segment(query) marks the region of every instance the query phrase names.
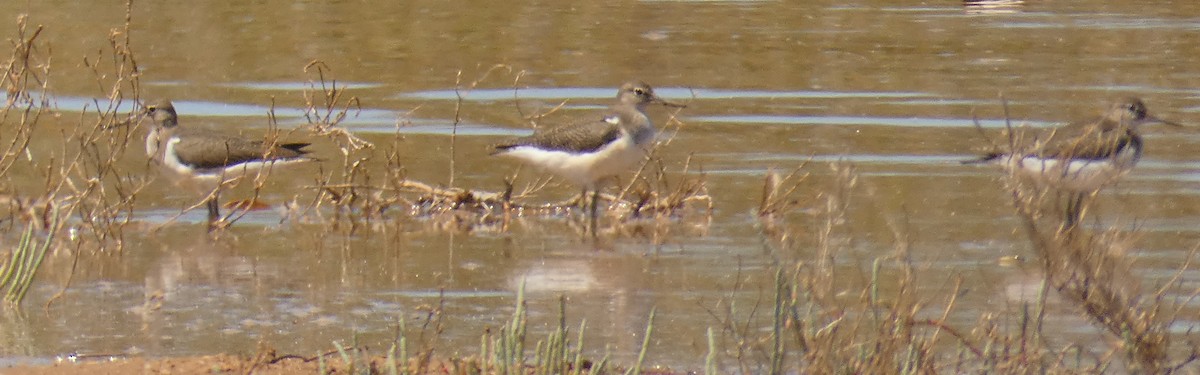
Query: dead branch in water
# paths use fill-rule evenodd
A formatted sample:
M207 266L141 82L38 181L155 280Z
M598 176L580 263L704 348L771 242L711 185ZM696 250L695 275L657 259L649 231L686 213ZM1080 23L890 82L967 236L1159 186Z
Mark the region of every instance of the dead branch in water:
M353 109L355 117L362 110L360 100L354 96L346 97L346 92L344 88L339 86L336 80L326 80L326 73L331 70L323 61L313 60L302 69L307 74L315 74L317 79L308 78L308 88L303 93L305 104L305 119L316 134L329 137L336 140L344 153L375 147L373 144L355 135L351 132L339 126L350 114Z
M413 180L403 180L384 186L344 184L328 184L304 187L308 189L320 190L330 195L330 199L337 202L346 202L352 199L346 192L356 192L369 191L377 200L374 206L380 211L392 208L401 208L419 215L452 211L469 211L484 217L507 215L529 216L534 215L551 215L581 209L577 199L548 203L523 203L512 199L511 191L495 192L458 188L444 188ZM662 195L653 191L643 191L638 194L638 201L623 201L611 194L600 194L600 199L607 202L615 209L609 215L632 218L673 213L692 204L701 204L711 211L711 200L701 182L683 183L674 191ZM361 194L354 199L363 199ZM412 193L411 197L404 196Z

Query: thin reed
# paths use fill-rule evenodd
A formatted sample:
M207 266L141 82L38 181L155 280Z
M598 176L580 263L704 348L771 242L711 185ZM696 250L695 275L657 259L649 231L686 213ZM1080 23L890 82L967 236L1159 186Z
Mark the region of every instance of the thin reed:
M6 289L4 300L9 306L19 306L24 299L35 278L42 263L55 239L54 231L47 232L43 235L39 235L41 227L40 223L26 223L26 227L15 249L11 250L11 256L5 261L0 264L0 289ZM51 227L56 227L60 219L58 209L52 209L50 220ZM39 241L38 237L42 237Z

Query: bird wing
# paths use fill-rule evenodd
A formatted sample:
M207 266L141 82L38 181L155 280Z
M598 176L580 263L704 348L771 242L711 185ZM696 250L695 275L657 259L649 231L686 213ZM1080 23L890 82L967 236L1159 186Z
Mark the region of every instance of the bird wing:
M621 126L604 120L614 115L609 114L597 121L591 121L579 122L555 127L536 132L532 135L513 139L495 146L495 152L501 152L515 147L530 146L547 150L573 152L594 152L622 136Z
M1108 158L1134 141L1135 135L1129 126L1110 121L1099 121L1091 123L1072 124L1054 130L1033 154L1041 157L1050 158L1104 159Z
M221 168L258 160L270 160L293 159L302 157L308 153L300 149L308 143L290 143L282 146L268 146L263 140L248 140L235 137L207 134L193 134L186 136L186 141L174 145L175 152L181 162L200 169Z
M1130 124L1101 117L1087 121L1075 122L1045 131L1041 129L1027 129L1018 131L1012 139L1015 144L1010 145L1010 150L994 151L972 160L963 161L962 164L970 164L990 162L1006 155L1015 154L1043 158L1064 159L1069 158L1099 160L1109 158L1132 143L1141 142Z

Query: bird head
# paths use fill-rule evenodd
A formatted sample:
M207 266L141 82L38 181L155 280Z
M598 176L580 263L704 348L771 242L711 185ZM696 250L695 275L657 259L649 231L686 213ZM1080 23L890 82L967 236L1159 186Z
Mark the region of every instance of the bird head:
M1109 110L1106 118L1117 123L1129 125L1135 127L1143 124L1152 123L1160 123L1179 127L1181 124L1160 119L1150 114L1145 104L1140 98L1132 97L1128 97L1115 102Z
M666 106L682 108L687 106L680 104L674 103L664 100L657 96L649 85L640 81L630 81L622 85L618 93L617 97L620 103L637 106L639 109L648 104L655 103Z
M157 125L168 128L178 125L177 115L174 107L170 100L164 99L160 99L145 105L142 114L151 117Z

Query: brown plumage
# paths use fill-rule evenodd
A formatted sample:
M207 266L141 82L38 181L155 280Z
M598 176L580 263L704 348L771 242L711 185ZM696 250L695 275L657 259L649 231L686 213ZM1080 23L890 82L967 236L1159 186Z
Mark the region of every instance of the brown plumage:
M1039 183L1078 193L1094 191L1115 181L1134 167L1142 155L1144 146L1139 131L1140 126L1149 123L1163 123L1180 126L1151 116L1140 99L1131 97L1118 100L1101 117L1086 121L1076 122L1046 131L1031 131L1016 135L1011 149L989 153L978 159L963 162L972 163L994 162L1009 170Z
M204 183L209 190L220 189L224 182L236 179L262 168L282 164L316 160L308 156L309 152L303 149L310 144L301 142L279 144L224 135L205 130L180 127L174 105L168 100L163 99L146 105L143 113L153 119L154 124L146 139L146 154L180 178ZM210 226L220 220L219 207L216 194L211 194L206 202L209 213Z
M1090 159L1095 160L1109 158L1130 145L1141 151L1142 139L1136 128L1143 124L1157 122L1178 125L1155 118L1149 114L1144 103L1138 98L1128 97L1114 103L1103 116L1090 120L1071 123L1051 130L1039 136L1026 139L1023 145L1018 145L1018 151L1024 148L1028 156L1034 156L1045 159ZM982 158L970 162L982 162L991 161L1006 155L1006 152L992 152Z
M262 140L252 140L204 132L198 132L185 129L174 133L187 141L175 145L174 150L180 161L194 168L202 170L219 169L244 163L257 161L286 160L303 158L310 153L302 148L311 144L300 142L269 145ZM216 153L212 150L222 150Z
M604 116L595 120L554 127L538 132L533 135L509 140L496 146L492 154L498 154L518 146L532 146L540 149L576 153L593 152L614 141L622 135L621 128L604 122Z
M652 144L656 131L643 109L649 104L654 103L679 107L683 106L664 101L657 97L649 85L637 81L624 83L618 90L617 102L603 112L584 118L580 121L539 131L529 136L512 139L494 146L492 154L512 157L546 170L581 186L586 194L587 190L593 190L591 210L592 233L595 232L598 192L597 184L604 179L626 171L633 165L646 158Z
M492 155L504 155L514 157L557 174L588 189L592 189L598 180L617 174L644 157L656 132L644 109L648 104L655 103L671 106L683 107L658 98L650 86L642 82L632 81L621 85L616 96L617 102L602 112L586 117L579 121L538 131L528 136L511 139L494 146Z
M278 144L268 144L262 140L252 140L201 130L178 127L177 111L169 100L161 99L145 106L145 113L154 119L155 125L147 139L147 153L152 159L163 160L164 143L178 137L179 142L173 144L174 153L179 162L191 168L196 169L195 173L211 173L217 170L250 162L298 160L307 158L309 152L302 149L311 144L302 142Z

